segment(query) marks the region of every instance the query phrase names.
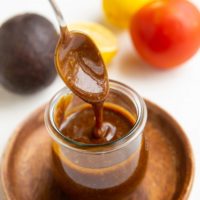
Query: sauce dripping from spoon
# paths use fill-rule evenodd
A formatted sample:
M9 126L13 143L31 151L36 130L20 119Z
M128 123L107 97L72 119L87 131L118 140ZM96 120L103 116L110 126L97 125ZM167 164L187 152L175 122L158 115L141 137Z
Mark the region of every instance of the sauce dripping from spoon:
M102 128L103 120L103 103L109 91L109 82L106 67L98 49L90 37L80 32L74 31L69 31L63 17L54 0L49 0L53 8L59 22L61 35L59 40L57 46L55 53L55 64L58 72L60 76L65 83L71 90L75 94L88 103L92 104L96 120L95 130L93 132L93 137L99 138L100 137L105 137L106 131L107 133L106 127Z

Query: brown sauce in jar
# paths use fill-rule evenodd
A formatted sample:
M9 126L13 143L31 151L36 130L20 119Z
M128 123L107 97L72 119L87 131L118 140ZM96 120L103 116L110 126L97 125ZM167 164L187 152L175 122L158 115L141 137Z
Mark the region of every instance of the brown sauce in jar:
M105 134L104 137L96 138L98 137L93 137L93 133L95 130L95 115L92 106L87 104L82 106L78 109L71 113L67 115L60 125L59 128L62 134L76 141L89 144L101 144L119 139L128 133L129 133L132 128L134 123L135 123L135 119L124 109L118 106L114 105L110 103L105 103L103 109L103 120L101 128Z
M146 170L148 153L145 144L145 140L142 140L142 143L138 144L133 153L121 162L115 164L107 167L93 168L89 167L93 161L90 156L80 156L75 153L77 152L66 151L64 154L58 144L54 143L53 146L53 161L54 165L53 170L55 176L60 185L66 193L69 200L94 200L92 199L101 200L121 200L125 197L129 197L143 178ZM57 104L54 112L55 114L54 118L57 126L63 135L75 141L87 144L104 144L111 141L114 141L128 134L135 123L135 117L128 111L124 108L115 104L109 102L105 102L103 108L103 124L106 123L110 130L105 137L101 138L92 137L92 132L94 131L95 123L95 117L93 109L91 105L86 103L73 105L74 95L70 95L68 96L63 96ZM100 163L104 163L104 157L100 156L96 162ZM121 152L121 154L117 154L117 156L126 156L126 152ZM115 155L114 153L110 158L112 160Z
M54 142L53 149L53 158L54 166L53 171L55 176L61 187L67 194L67 199L72 200L118 200L131 199L130 197L145 175L147 164L148 157L148 153L145 146L144 140L141 147L135 152L126 160L118 164L114 165L110 167L95 169L84 167L80 167L79 165L75 164L68 159ZM87 161L85 158L85 162L89 162L89 157ZM101 162L100 158L97 162Z

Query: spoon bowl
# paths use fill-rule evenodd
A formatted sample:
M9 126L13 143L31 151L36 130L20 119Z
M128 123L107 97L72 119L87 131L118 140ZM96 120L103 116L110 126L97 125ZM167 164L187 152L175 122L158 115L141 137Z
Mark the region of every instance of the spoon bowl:
M55 54L55 63L58 73L65 83L76 95L80 97L84 100L91 103L102 102L106 97L108 93L109 88L107 71L105 65L98 49L90 37L80 32L74 31L69 31L66 29L61 29L61 36L56 49Z

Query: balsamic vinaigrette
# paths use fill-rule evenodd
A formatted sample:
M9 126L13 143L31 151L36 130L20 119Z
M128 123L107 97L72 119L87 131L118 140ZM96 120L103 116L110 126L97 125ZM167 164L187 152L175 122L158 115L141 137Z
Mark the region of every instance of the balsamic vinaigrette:
M55 58L57 70L59 74L65 83L72 91L75 94L86 102L90 104L91 106L77 112L70 116L67 116L65 120L59 125L63 134L77 141L85 143L103 143L120 138L123 134L127 134L133 125L134 120L126 117L120 110L112 109L112 106L104 108L104 102L109 92L109 81L105 65L99 51L92 40L87 35L77 32L68 31L66 27L61 27L61 36L56 49Z

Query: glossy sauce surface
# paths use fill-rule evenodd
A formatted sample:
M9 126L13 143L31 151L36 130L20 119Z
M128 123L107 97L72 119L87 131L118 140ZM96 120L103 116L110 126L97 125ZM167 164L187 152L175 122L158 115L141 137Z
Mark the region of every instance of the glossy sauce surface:
M83 105L78 109L66 116L60 124L59 128L62 134L76 141L89 144L101 144L119 139L120 138L129 133L135 123L135 119L126 110L119 106L117 106L111 103L105 103L103 109L103 120L101 128L105 135L99 138L97 137L93 137L95 130L96 121L95 120L95 114L92 106L87 104Z
M97 48L89 37L83 34L76 32L70 32L65 38L61 39L57 47L56 62L57 68L60 75L69 88L76 94L84 100L88 102L100 102L105 99L108 92L108 81L107 72L100 54Z
M61 77L66 84L74 93L85 101L93 105L96 121L95 131L93 133L93 137L103 138L105 134L104 128L102 127L103 115L103 103L109 91L109 87L108 80L107 71L102 58L99 51L92 40L86 35L78 32L68 32L64 27L61 31L61 37L57 46L55 57L57 69Z

